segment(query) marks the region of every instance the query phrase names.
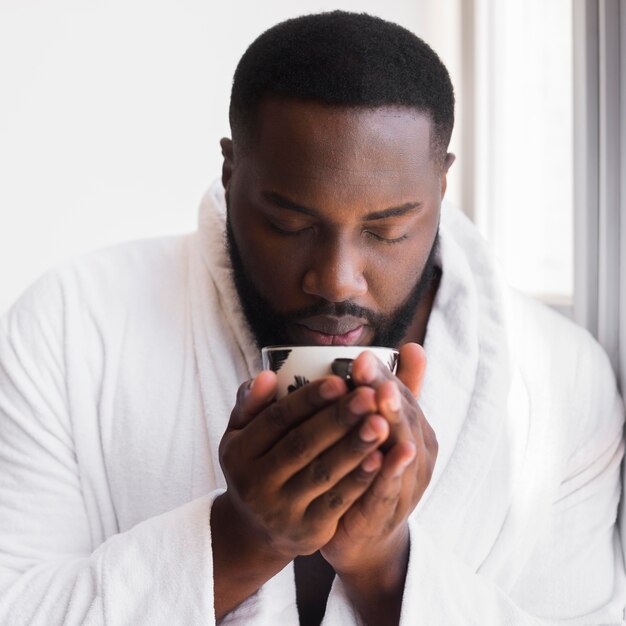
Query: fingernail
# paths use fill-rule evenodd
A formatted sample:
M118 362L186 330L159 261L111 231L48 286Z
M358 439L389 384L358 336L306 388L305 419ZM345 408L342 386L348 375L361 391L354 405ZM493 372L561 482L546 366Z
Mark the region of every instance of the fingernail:
M369 411L371 405L369 399L362 393L358 393L349 401L348 408L350 412L356 415L360 415L365 413Z
M361 469L369 474L379 468L380 464L379 457L377 453L373 453L365 458L361 464Z
M378 434L370 424L367 420L361 427L359 431L359 435L361 439L365 442L369 443L374 441L378 438Z
M365 362L362 369L361 373L361 377L364 383L369 383L375 380L376 374L376 364L374 360L376 357L368 353L364 359Z
M337 381L332 379L327 379L329 380L324 381L319 388L319 393L322 398L328 400L332 399L337 398L343 394L343 390L340 386Z
M400 410L401 402L400 394L398 388L394 384L392 395L384 401L388 411L395 413Z

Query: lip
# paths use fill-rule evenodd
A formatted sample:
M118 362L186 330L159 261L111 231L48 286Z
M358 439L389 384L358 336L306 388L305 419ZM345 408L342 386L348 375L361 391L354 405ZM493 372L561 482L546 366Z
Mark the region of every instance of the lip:
M367 324L367 320L351 316L343 316L320 315L303 319L299 321L299 325L303 326L312 331L330 335L343 335L349 333L354 330Z
M297 339L305 343L316 345L357 345L363 336L367 326L366 320L349 316L340 317L326 316L316 316L301 321L296 326Z

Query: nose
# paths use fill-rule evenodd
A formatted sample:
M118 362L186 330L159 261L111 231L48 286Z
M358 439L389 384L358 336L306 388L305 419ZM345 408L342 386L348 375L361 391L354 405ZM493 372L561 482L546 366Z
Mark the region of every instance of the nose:
M303 277L302 288L305 293L319 297L331 302L342 302L362 296L367 293L368 286L363 272L364 264L362 256L354 245L342 238L329 238L319 242L312 256L310 265Z

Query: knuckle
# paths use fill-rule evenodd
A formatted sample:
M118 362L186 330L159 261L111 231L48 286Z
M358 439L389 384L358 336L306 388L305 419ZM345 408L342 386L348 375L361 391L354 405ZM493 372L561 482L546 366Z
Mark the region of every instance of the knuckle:
M342 495L336 490L330 490L326 495L326 499L328 506L331 510L334 510L341 507L344 503L344 499Z
M298 458L304 455L307 449L307 441L305 437L299 429L291 430L286 439L287 449L289 454L291 457Z
M330 481L331 475L330 471L326 463L318 459L316 459L311 463L310 468L312 482L316 484L322 484L326 483Z
M289 535L289 540L294 543L301 544L305 542L309 537L309 530L302 525L294 525L291 529ZM306 549L304 545L303 548Z

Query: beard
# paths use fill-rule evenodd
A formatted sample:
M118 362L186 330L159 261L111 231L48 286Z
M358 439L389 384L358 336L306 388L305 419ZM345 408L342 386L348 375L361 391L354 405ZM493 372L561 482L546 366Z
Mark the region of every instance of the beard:
M380 314L349 301L339 302L320 301L310 306L288 313L280 313L274 309L272 305L258 290L246 273L233 232L228 209L226 223L226 246L231 263L234 282L244 314L259 348L271 345L288 345L292 343L289 337L289 328L303 319L319 315L343 316L347 315L366 319L374 332L371 345L397 348L404 337L415 316L418 307L431 285L438 277L440 270L435 264L439 243L439 234L438 230L421 275L402 304L389 314Z

